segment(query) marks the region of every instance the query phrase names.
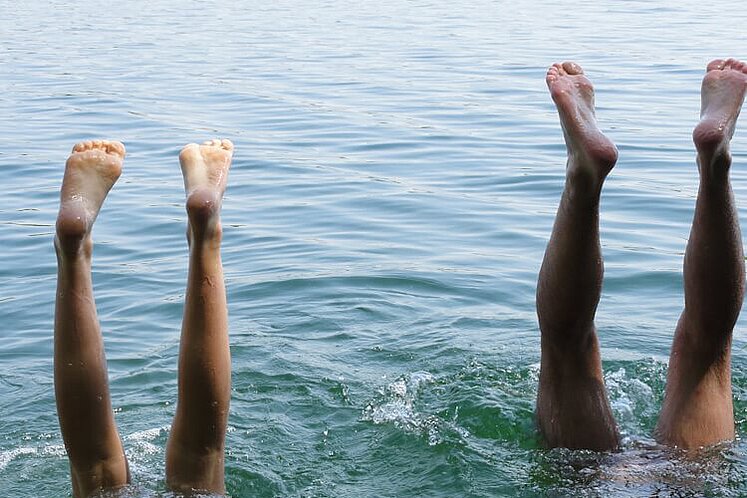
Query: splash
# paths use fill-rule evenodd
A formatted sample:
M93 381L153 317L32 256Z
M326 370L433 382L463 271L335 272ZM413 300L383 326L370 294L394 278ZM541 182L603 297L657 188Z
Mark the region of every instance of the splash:
M380 390L378 399L368 402L363 411L363 420L372 422L377 425L390 424L406 432L425 435L429 445L434 446L444 442L446 434L450 432L456 432L462 437L466 436L465 431L454 424L444 420L433 414L425 414L420 412L416 406L423 390L436 382L436 378L428 372L415 372L401 377Z

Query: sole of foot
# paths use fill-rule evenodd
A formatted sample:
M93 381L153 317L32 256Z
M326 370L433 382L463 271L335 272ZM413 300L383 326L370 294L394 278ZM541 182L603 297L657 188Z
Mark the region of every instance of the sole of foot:
M180 153L179 158L182 171L187 199L186 205L191 224L208 224L219 214L222 199L226 186L234 148L232 141L225 139L216 139L207 141L200 145L192 143L185 146Z
M693 139L701 161L707 164L717 159L730 164L729 143L733 135L737 119L744 101L747 84L747 64L735 59L719 59L709 62L703 81L701 91L701 120L693 132Z
M573 62L554 63L548 70L546 80L552 98L557 108L569 155L569 167L576 170L568 173L588 173L601 182L617 162L618 153L614 143L603 134L597 126L595 114L593 85L579 65Z
M116 141L97 140L78 143L73 147L72 152L67 160L60 193L60 206L56 226L57 241L64 247L74 248L85 238L89 236L94 222L108 193L121 174L125 151L124 145Z

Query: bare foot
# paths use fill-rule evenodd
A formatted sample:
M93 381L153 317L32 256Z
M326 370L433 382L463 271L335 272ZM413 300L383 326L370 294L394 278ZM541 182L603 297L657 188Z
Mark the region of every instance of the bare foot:
M548 69L546 80L549 89L558 111L569 155L568 174L589 174L600 185L617 161L617 148L597 127L595 115L593 86L578 64L571 62L555 63Z
M729 146L747 89L747 64L735 59L713 60L708 64L706 74L703 80L701 92L701 122L694 128L693 139L697 149L700 168L707 166L722 165L728 168L731 161Z
M106 196L120 175L126 150L121 142L97 140L77 143L67 161L60 193L60 206L56 226L56 241L60 249L77 252L83 241L90 240L90 232Z
M220 223L219 218L222 199L225 189L233 152L233 145L230 140L217 140L205 141L202 145L188 144L182 150L179 156L187 198L186 202L190 226L190 236L201 235L220 235Z

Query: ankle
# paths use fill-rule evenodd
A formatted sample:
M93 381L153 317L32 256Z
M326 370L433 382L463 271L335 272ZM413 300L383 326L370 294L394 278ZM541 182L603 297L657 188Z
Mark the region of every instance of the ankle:
M568 201L574 204L579 204L593 206L598 206L601 194L601 190L603 185L603 180L598 179L592 172L579 168L571 169L570 166L567 172L564 190Z
M59 263L80 261L81 257L84 261L88 261L92 260L93 244L91 237L88 235L81 237L74 237L67 235L61 236L59 231L54 238L54 244L55 250Z
M206 249L219 250L222 242L222 226L219 219L217 219L208 224L201 224L193 225L191 220L187 229L187 240L190 248L195 249Z

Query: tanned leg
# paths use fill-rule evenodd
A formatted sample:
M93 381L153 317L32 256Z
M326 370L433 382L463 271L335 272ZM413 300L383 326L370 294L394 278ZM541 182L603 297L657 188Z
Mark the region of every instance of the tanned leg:
M92 290L91 265L93 244L91 234L92 227L107 194L120 175L125 151L121 142L91 141L75 145L67 162L60 195L60 207L56 225L55 245L58 262L58 273L54 333L54 371L56 400L61 431L70 462L74 497L85 498L96 490L121 486L129 482L128 466L113 415L108 387L107 368L102 338Z
M665 397L655 436L660 442L685 448L694 448L734 438L734 423L731 384L730 355L732 331L742 305L745 281L745 271L741 235L729 177L731 158L729 147L747 87L747 65L734 59L711 61L702 84L701 120L693 132L700 178L699 189L693 222L684 261L685 308L678 322L671 352Z
M189 269L179 356L178 403L167 447L166 466L167 485L175 491L199 490L214 493L224 493L224 451L230 395L231 371L228 332L227 305L220 251L221 235L220 211L234 145L228 140L212 140L201 145L191 144L184 147L179 156L187 195L186 206L188 217L187 236L190 248Z
M593 86L576 63L554 64L548 71L546 81L558 111L568 153L565 184L552 233L540 272L537 290L537 310L541 334L541 365L536 415L540 432L547 446L601 450L615 449L619 443L619 435L610 408L604 386L599 347L594 324L594 316L601 292L603 269L598 227L600 194L604 180L617 161L617 148L601 132L596 125Z

